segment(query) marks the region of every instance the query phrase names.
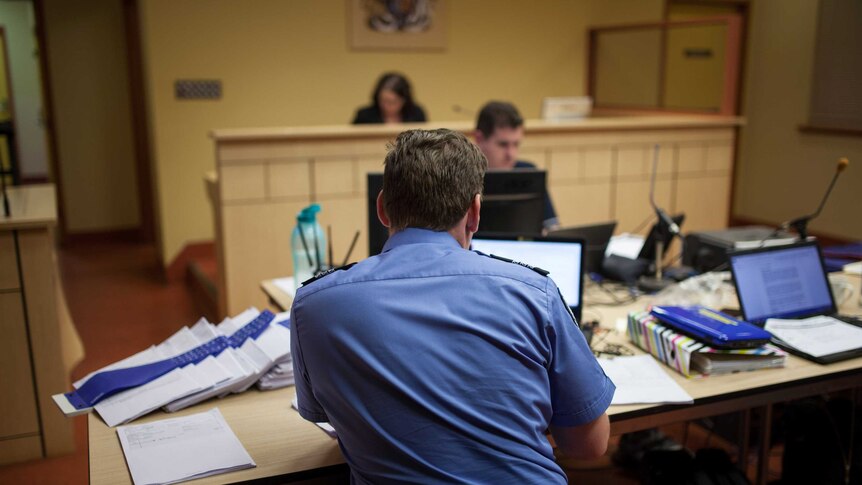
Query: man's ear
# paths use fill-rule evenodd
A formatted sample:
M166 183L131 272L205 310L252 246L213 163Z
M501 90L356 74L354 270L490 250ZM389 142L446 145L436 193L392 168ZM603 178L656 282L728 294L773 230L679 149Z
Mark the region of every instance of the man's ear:
M473 135L475 142L478 144L484 143L486 139L484 135L481 130L478 129L474 130Z
M467 214L466 229L469 233L474 233L478 231L480 219L481 203L482 194L476 194L471 204Z
M386 214L383 199L382 190L378 195L376 203L377 215L379 220L385 227L390 228L390 221L388 215Z

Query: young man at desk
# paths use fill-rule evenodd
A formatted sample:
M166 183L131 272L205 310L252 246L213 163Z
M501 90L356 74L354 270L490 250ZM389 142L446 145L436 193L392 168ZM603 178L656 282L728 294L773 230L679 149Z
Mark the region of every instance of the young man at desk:
M477 144L488 161L488 168L492 170L535 169L534 163L518 160L519 149L524 136L523 119L515 106L508 102L492 101L484 105L479 113L474 137ZM550 195L546 192L543 227L545 232L558 228L559 222Z
M597 363L553 281L542 271L467 250L478 227L486 159L465 136L448 130L411 130L400 134L385 159L383 190L378 198L377 215L391 233L382 253L350 266L327 272L298 289L292 308L291 338L299 413L307 420L331 423L338 434L339 444L356 483L422 482L565 483L567 478L556 462L545 433L549 428L561 452L586 459L604 454L609 436L608 406L616 389Z

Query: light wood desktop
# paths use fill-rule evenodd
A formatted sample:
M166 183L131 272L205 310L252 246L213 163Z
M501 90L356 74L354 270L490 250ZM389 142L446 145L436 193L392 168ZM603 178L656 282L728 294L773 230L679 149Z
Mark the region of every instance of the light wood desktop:
M8 188L11 217L5 217L0 208L0 334L3 338L0 348L0 380L4 388L0 396L0 464L64 454L75 450L72 423L59 412L50 396L68 389L71 369L83 358L83 347L69 316L59 279L54 248L54 227L57 221L55 192L52 184Z
M613 406L608 410L614 435L692 419L737 411L755 410L762 413L768 423L772 404L802 397L862 386L862 357L824 367L790 355L785 368L741 373L725 376L714 376L702 379L687 379L667 368L667 373L696 400L693 405L637 405ZM218 406L233 429L258 465L257 468L204 479L199 483L221 483L284 475L286 481L291 475L343 463L337 443L314 425L301 419L289 406L294 393L292 388L266 392L251 391L222 400L209 401L177 414L199 412ZM88 421L90 445L90 483L131 483L115 430L106 426L96 415L90 415ZM630 311L645 308L646 299L618 307L602 307L603 324L611 326ZM270 281L263 281L262 286L276 310L289 309L291 297L282 292ZM855 293L842 308L845 313L856 314L862 312L858 304L860 277L846 277L854 286ZM637 354L643 353L627 343L623 334L609 336L608 341L625 344ZM136 422L143 422L174 416L159 412ZM746 412L743 432L747 432L750 413ZM760 436L768 442L769 427ZM759 482L764 482L766 475L762 468ZM744 460L747 454L742 450L739 457Z

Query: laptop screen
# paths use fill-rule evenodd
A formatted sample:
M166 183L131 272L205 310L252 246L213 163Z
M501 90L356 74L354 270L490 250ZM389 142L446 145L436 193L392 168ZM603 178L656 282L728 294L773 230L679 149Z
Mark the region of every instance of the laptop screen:
M498 239L473 238L472 243L472 249L510 259L546 270L557 286L566 302L572 309L580 323L580 317L583 277L583 240L556 240L537 238L530 240Z
M760 324L769 318L791 318L833 313L836 309L818 247L814 241L797 244L731 253L729 259L740 304L745 320Z

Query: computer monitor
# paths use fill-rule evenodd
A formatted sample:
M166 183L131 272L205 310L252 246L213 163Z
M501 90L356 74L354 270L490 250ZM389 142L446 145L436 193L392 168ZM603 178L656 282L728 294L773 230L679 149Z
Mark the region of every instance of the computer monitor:
M478 235L491 233L503 235L540 235L543 227L547 175L544 170L528 169L516 169L505 171L487 171L484 180L484 190ZM367 199L369 255L375 255L381 252L388 238L388 230L379 221L376 210L376 199L383 186L383 174L378 172L367 174Z
M646 238L637 259L655 260L656 255L656 241L658 240L660 231L659 223L657 221L652 227ZM667 250L672 242L674 236L667 231L666 230L662 241L664 254L667 254ZM680 213L672 216L672 220L681 228L685 218L685 213Z
M584 272L583 258L585 253L583 240L568 238L553 238L537 236L520 237L513 235L501 235L492 237L473 237L471 249L507 258L546 270L559 289L561 294L579 322L581 321Z
M606 248L614 232L617 222L616 220L602 223L562 228L548 232L548 237L558 238L583 239L586 245L585 252L585 270L591 273L600 272L601 270Z
M491 170L485 173L484 188L478 235L493 233L498 234L529 235L540 235L543 228L545 206L547 173L543 170L531 169L516 169L512 170Z

